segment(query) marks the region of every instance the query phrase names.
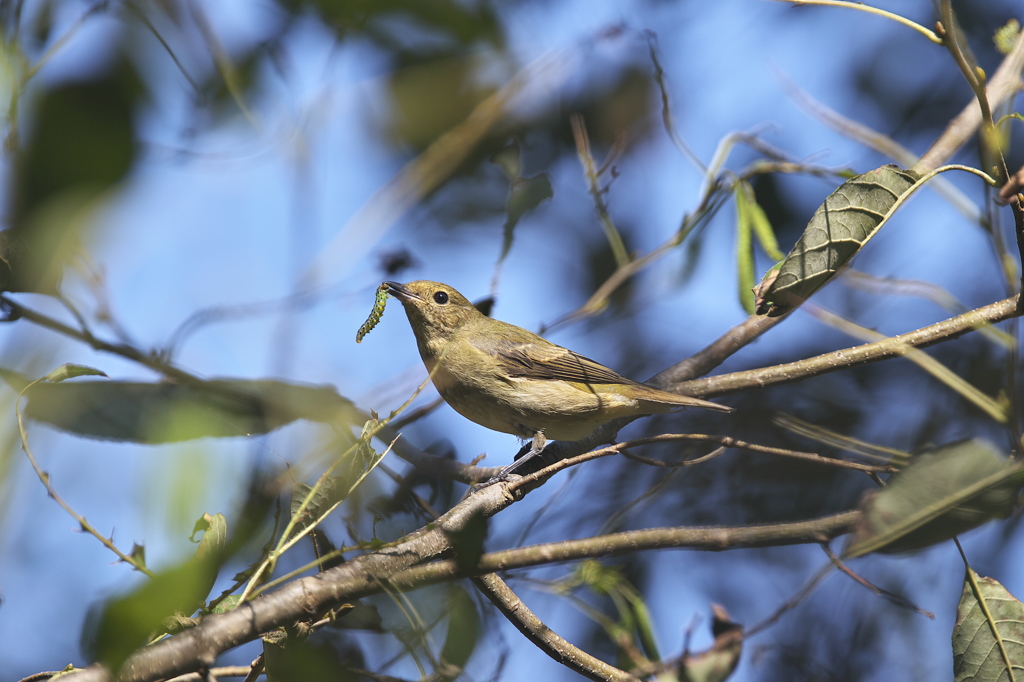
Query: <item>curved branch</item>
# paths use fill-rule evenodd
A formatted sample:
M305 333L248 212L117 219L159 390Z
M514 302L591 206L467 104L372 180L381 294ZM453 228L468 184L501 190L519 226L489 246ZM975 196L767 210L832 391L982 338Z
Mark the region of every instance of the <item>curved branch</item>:
M500 577L492 573L473 578L474 584L525 637L555 661L589 679L601 681L610 680L618 682L639 682L638 678L615 667L591 655L568 642L543 623L522 601Z

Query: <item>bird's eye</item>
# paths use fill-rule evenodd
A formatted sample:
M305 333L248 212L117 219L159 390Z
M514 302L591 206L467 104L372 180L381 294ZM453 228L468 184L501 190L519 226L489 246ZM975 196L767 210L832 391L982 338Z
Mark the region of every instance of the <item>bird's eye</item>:
M436 303L440 305L444 305L448 303L449 297L447 293L443 291L438 291L433 294L433 299Z

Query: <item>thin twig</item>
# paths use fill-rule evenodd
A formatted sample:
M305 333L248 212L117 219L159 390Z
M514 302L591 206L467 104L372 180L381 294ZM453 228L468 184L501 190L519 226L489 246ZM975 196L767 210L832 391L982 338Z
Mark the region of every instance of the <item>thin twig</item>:
M831 549L826 543L822 543L821 547L836 568L876 595L883 597L896 604L912 610L933 620L935 616L933 612L922 609L903 597L892 592L874 585L848 567Z
M661 434L663 435L628 442L609 447L608 450L616 450L625 456L657 466L670 467L695 465L721 454L717 449L708 455L692 460L687 460L677 463L661 462L628 454L625 450L630 447L661 442L682 441L715 442L723 448L737 448L759 453L786 457L865 472L874 472L891 473L896 469L888 465L870 465L824 457L818 454L760 445L746 442L729 436L706 434Z
M833 569L833 564L826 564L792 597L781 605L776 611L760 622L744 630L744 638L747 639L771 626L780 619L783 615L803 602L817 586Z
M121 561L131 566L150 578L156 578L155 574L134 557L124 553L109 539L98 532L85 517L74 510L56 491L51 484L49 474L42 470L28 443L28 437L24 422L24 416L21 407L21 401L26 391L44 380L40 379L27 384L18 394L16 402L16 415L22 447L32 467L40 481L44 486L48 495L78 523L80 528L97 539Z

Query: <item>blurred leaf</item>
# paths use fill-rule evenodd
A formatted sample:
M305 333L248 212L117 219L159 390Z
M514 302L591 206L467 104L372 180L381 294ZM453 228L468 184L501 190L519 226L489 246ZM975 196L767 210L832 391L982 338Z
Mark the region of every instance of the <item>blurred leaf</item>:
M1009 680L1021 674L1009 671L1008 662L1014 671L1024 671L1024 605L994 579L981 577L968 567L952 637L953 669L955 682L999 680Z
M378 255L379 267L387 278L392 279L406 270L420 265L419 261L405 246L400 246L383 252Z
M162 571L129 594L111 600L101 607L98 614L90 617L91 625L87 625L85 632L88 639L84 644L94 658L117 672L125 660L134 650L142 646L155 633L161 631L165 619L175 616L187 616L200 608L216 577L218 566L214 560L193 558L176 567Z
M478 565L480 557L484 551L484 545L488 532L488 521L482 514L474 514L466 522L462 528L452 531L448 534L451 541L455 562L460 570L468 570Z
M1011 18L1001 27L996 32L993 38L996 48L1001 54L1006 55L1011 52L1020 33L1021 27L1019 21L1015 18Z
M462 671L474 650L480 634L481 622L475 603L465 589L458 585L451 585L447 591L446 610L448 617L448 627L445 640L440 657L439 680L454 680L460 677Z
M81 365L71 364L65 364L47 374L44 380L48 382L59 383L67 379L85 376L97 376L108 377L105 373L97 369Z
M732 621L724 608L716 604L711 604L714 616L711 629L715 639L712 647L705 651L695 654L685 653L674 678L680 682L722 682L730 677L738 664L742 652L743 640L743 626ZM667 676L660 676L659 680L672 679Z
M889 219L904 198L919 187L920 174L890 164L868 172L846 182L830 195L815 212L802 235L771 281L764 281L757 288L758 313L776 316L787 313L808 298L835 275Z
M1024 482L1024 466L1009 461L989 444L979 439L949 445L916 457L906 469L892 476L883 490L869 496L862 505L863 517L844 553L846 557L857 557L875 551L898 552L923 548L951 538L996 517L1006 517L1014 510L1019 489Z
M137 146L133 118L136 101L142 91L135 73L125 59L120 58L104 73L89 80L66 83L43 92L35 107L30 136L18 154L13 177L14 206L10 229L0 242L0 256L7 270L3 290L55 294L60 281L62 264L79 249L79 233L90 221L90 214L98 199L126 176L136 156Z
M494 7L489 3L473 2L467 3L454 0L284 0L283 5L300 15L312 7L330 23L337 24L341 35L351 32L357 32L391 50L399 48L409 49L409 37L421 32L435 39L468 46L484 41L499 46L502 41L502 32Z
M366 630L376 632L387 632L384 622L376 606L368 603L359 602L354 604L332 621L331 627L350 630Z
M166 443L205 437L234 437L266 433L298 419L332 423L351 423L354 415L351 402L341 396L331 387L290 383L274 380L222 380L205 381L195 386L171 383L146 383L107 381L89 381L55 384L37 384L26 392L29 402L25 411L26 416L85 437L147 443ZM11 383L8 372L3 377Z
M512 247L515 229L523 215L539 206L542 202L553 197L553 187L549 174L543 173L528 177L521 176L520 148L518 142L512 142L491 157L491 161L501 169L510 185L506 203L506 220L503 227L503 240L502 247L495 270L500 270Z
M631 587L628 591L624 591L624 596L631 612L631 618L638 642L645 656L651 661L660 661L661 657L656 640L650 613L642 596Z
M392 104L390 110L389 133L398 146L423 149L463 122L480 102L495 92L495 87L483 85L486 81L480 78L478 72L482 65L475 60L458 56L443 55L429 61L419 61L392 72L390 85Z
M363 656L357 645L350 638L340 643L331 638L346 634L336 631L324 630L314 633L308 638L298 634L283 635L279 630L263 637L264 656L267 679L276 682L304 682L323 680L346 682L367 679L353 672L350 667L364 668Z

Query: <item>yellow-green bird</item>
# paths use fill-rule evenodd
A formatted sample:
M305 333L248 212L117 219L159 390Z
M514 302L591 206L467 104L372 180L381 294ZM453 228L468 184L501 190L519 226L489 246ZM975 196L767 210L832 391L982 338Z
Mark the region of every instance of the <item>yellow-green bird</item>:
M543 450L546 438L571 441L583 439L604 423L620 417L664 413L685 407L699 407L729 412L731 408L708 401L663 391L627 378L594 361L551 342L527 330L484 315L456 289L439 282L421 280L403 284L387 281L382 285L403 304L417 341L419 352L433 383L444 400L462 416L490 429L534 440L531 453L519 463Z

